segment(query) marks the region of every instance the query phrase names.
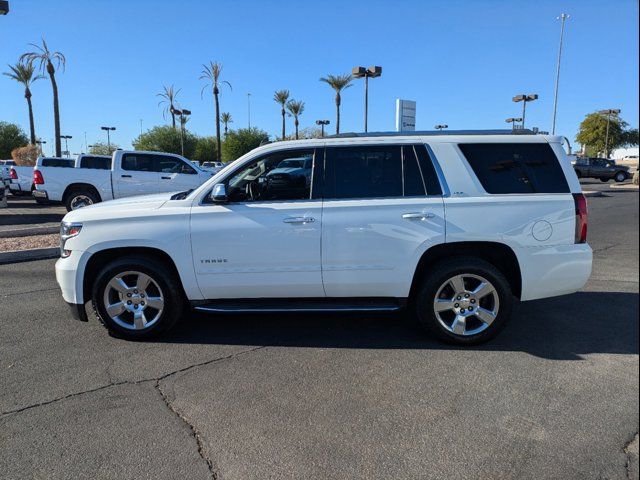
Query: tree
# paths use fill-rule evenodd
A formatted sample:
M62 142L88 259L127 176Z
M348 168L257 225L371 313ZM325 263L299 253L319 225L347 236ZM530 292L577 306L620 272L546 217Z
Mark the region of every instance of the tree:
M11 154L14 149L25 146L29 144L29 140L25 133L18 125L0 121L0 159L7 159L12 158Z
M298 139L312 139L323 138L321 129L316 127L306 127L308 128L303 128L299 130ZM295 133L289 135L285 137L285 140L295 140Z
M611 151L621 147L632 146L638 145L638 129L628 129L628 123L623 120L618 116L611 116L609 127L608 146L606 146L607 128L607 117L597 113L592 113L587 115L580 125L579 132L575 140L596 154L603 152L607 154L606 149Z
M228 125L229 123L233 123L233 120L231 114L224 111L221 115L221 120L224 125L224 134L226 138L226 136L228 132Z
M20 61L26 61L29 63L38 62L41 73L47 72L51 82L53 94L54 123L55 139L55 153L58 158L62 153L60 133L60 116L58 88L55 75L57 67L58 70L61 66L64 72L66 64L66 57L61 53L56 51L54 52L50 51L44 39L42 39L42 45L29 44L37 49L32 52L27 52L20 57Z
M216 149L216 141L215 137L209 136L207 137L198 137L197 140L194 153L191 159L197 161L201 163L207 161L213 161L217 158Z
M283 141L286 137L286 124L285 120L286 112L285 110L286 104L289 98L290 94L289 90L280 90L275 92L274 97L275 102L281 105L282 127L282 133L281 138Z
M30 144L25 146L16 148L11 152L11 158L15 161L18 166L35 166L37 158L42 153L38 145Z
M35 71L35 66L30 62L20 61L14 65L8 65L10 72L3 72L4 75L18 82L24 86L24 96L27 102L28 108L30 132L30 143L34 145L36 144L36 136L35 131L33 111L31 99L32 95L30 88L33 82L37 81L39 79L46 78L42 75L34 75Z
M224 162L228 162L233 161L257 147L268 142L269 138L268 133L255 127L229 131L222 148L222 157Z
M109 146L105 143L101 142L97 142L91 145L89 149L89 153L96 155L110 155L120 147L112 142Z
M177 154L181 154L181 134L179 130L175 129L171 126L166 125L164 126L156 126L142 134L132 141L132 144L136 150L157 151ZM184 135L184 156L187 158L192 158L197 144L197 137L193 134L185 130Z
M181 89L175 90L174 85L168 87L163 85L163 92L157 94L156 96L163 98L161 99L157 106L164 105L163 112L163 118L166 118L164 114L168 113L171 115L172 121L172 126L175 130L176 125L175 114L175 104L176 98Z
M203 65L203 69L201 73L200 79L207 81L202 90L203 92L206 87L211 87L214 98L215 108L216 138L217 142L217 160L220 161L221 157L221 151L220 118L219 98L218 98L220 91L218 86L222 83L228 85L230 89L232 89L231 84L226 81L220 81L220 75L222 71L222 64L210 60L209 65Z
M327 77L321 77L320 81L328 84L335 92L336 116L336 134L340 134L340 117L341 95L341 91L351 86L352 77L349 73L344 75L327 75Z
M299 122L299 117L304 111L305 104L303 102L292 99L287 102L286 107L289 113L294 117L295 135L295 139L299 138L298 132Z

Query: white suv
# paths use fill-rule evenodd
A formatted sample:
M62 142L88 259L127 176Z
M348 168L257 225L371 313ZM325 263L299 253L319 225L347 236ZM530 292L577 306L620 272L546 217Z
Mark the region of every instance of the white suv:
M129 198L96 204L67 214L61 227L61 256L56 265L57 281L76 318L87 319L84 303L90 301L98 317L113 334L130 339L142 339L169 330L188 307L203 312L324 311L390 311L407 308L428 331L446 341L472 345L493 337L510 317L514 297L524 301L576 292L585 284L591 272L592 252L586 242L587 212L578 179L561 145L562 137L503 133L459 132L415 134L351 134L330 138L280 142L262 146L235 161L194 191ZM287 159L310 163L310 181L298 172L280 168Z

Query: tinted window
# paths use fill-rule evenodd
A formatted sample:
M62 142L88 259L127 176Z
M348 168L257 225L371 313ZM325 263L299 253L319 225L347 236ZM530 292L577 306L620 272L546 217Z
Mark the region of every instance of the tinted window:
M404 196L424 196L426 193L423 178L415 154L414 149L412 145L402 146L402 164L404 184L403 185L403 192Z
M196 170L185 162L177 158L173 157L165 157L159 156L158 159L159 167L159 171L162 173L197 174Z
M298 200L309 199L311 195L311 189L314 152L313 148L303 150L288 150L272 153L255 160L234 173L227 181L227 194L231 202L271 201L278 200Z
M41 164L44 167L58 167L69 168L74 167L74 160L69 159L49 158L43 158Z
M147 154L124 154L122 161L122 170L151 172L157 172L159 168L159 162L156 161L156 156Z
M107 170L111 168L111 157L91 156L86 156L81 159L80 166L81 168L98 169L102 169Z
M481 144L460 144L459 146L482 185L487 192L493 194L532 193L568 193L569 189L563 172L556 156L550 146L545 143L525 144L507 143L503 144L493 143L483 143Z
M414 145L414 151L417 156L420 168L424 181L428 195L442 195L442 188L432 161L425 145Z
M352 198L403 197L402 157L400 146L366 146L364 147L334 147L326 149L327 170L325 180L325 198Z

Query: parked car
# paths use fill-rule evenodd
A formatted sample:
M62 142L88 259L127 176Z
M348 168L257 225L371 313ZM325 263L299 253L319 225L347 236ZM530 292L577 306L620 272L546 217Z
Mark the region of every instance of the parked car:
M33 171L35 188L33 196L41 201L63 202L69 211L103 201L138 195L163 192L174 192L198 187L212 176L211 172L200 169L181 156L167 153L116 150L109 164L109 171L102 168L87 168L79 167L72 169L49 168L36 166Z
M31 195L33 188L33 166L11 166L9 169L9 189L10 193L16 196Z
M368 134L272 143L251 151L193 191L127 198L76 210L65 215L61 229L61 257L55 265L57 280L74 316L86 321L85 302L91 302L99 318L113 334L129 339L142 339L168 331L178 320L186 306L201 312L328 311L395 311L406 307L426 330L445 341L461 344L476 344L494 337L510 318L514 297L524 301L572 293L583 287L591 272L592 252L587 242L587 204L558 136L466 133L406 133L398 134ZM266 177L285 160L312 157L311 183L304 189L270 191Z
M617 165L614 160L602 158L577 157L573 167L578 178L596 178L606 182L612 179L618 182L622 182L630 178L629 166Z
M10 168L16 165L15 160L0 160L0 184L4 185L7 191L9 190L10 178Z

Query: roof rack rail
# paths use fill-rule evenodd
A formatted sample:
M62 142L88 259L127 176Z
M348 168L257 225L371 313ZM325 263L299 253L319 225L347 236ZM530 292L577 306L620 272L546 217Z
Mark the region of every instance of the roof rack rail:
M329 135L324 138L346 138L369 137L382 137L405 136L430 136L465 135L532 135L536 133L528 129L519 129L515 130L509 129L498 129L494 130L442 130L424 131L406 131L398 132L394 131L388 132L351 132Z

